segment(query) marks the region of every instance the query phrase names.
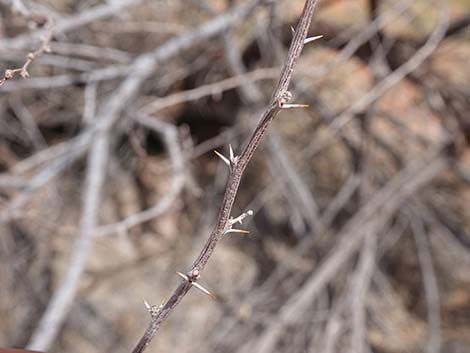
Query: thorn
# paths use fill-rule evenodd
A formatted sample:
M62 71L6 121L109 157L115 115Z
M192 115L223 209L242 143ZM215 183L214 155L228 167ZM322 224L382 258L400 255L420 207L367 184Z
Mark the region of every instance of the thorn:
M214 153L221 158L223 162L229 166L230 166L230 161L225 157L217 151L215 150L214 149Z
M246 230L238 229L229 229L229 230L225 232L225 234L230 233L237 233L246 234L250 234L250 232Z
M213 299L216 300L217 298L209 291L201 285L199 283L192 281L189 280L188 276L187 276L182 273L178 271L176 273L181 277L191 284L193 286L200 290L204 293L208 295Z
M204 293L210 296L213 300L217 300L217 298L211 292L206 289L201 285L199 283L193 282L192 281L192 285L203 292Z
M229 151L230 161L232 161L233 163L234 157L234 153L233 151L232 146L233 145L229 144Z
M309 43L317 40L322 38L323 36L324 35L320 35L316 36L307 38L304 40L304 44L308 44Z
M176 273L181 277L187 281L190 282L188 277L182 273L178 271Z
M151 306L150 305L146 300L144 297L143 302L144 300L144 304L147 310L149 311L151 310Z
M292 33L295 34L295 30L293 26L290 26Z
M152 318L156 317L159 313L159 312L164 305L164 300L160 306L152 305L150 305L144 298L144 304L147 310Z
M282 105L282 109L299 108L307 108L310 106L306 104L287 104L287 103Z

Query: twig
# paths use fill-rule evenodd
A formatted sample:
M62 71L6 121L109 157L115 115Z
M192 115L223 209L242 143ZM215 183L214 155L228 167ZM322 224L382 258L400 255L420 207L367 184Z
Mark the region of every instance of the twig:
M96 214L99 203L99 196L104 176L107 157L109 132L121 115L130 99L136 95L142 83L151 75L158 64L168 60L181 51L199 43L241 20L250 14L252 9L258 4L260 0L254 0L239 6L229 13L221 15L190 32L185 33L167 42L155 50L141 55L133 62L129 69L132 74L125 79L114 94L109 97L98 111L99 120L83 133L83 142L87 143L95 139L90 154L87 192L85 196L84 211L81 222L79 238L76 244L69 270L64 280L59 286L41 319L39 326L33 335L30 346L41 349L47 348L55 338L74 298L80 278L85 267L93 241L92 236L96 221ZM26 197L22 197L15 204L15 208L21 207ZM44 183L43 178L39 178L38 184ZM75 153L81 155L82 150ZM190 275L191 280L195 274Z
M162 135L170 158L172 171L172 181L170 189L163 198L158 201L155 205L143 211L131 215L121 221L115 223L102 226L96 229L96 236L102 236L109 235L121 231L126 231L130 228L147 221L154 219L169 209L180 192L183 188L185 180L184 167L185 160L178 140L178 132L176 127L158 119L147 115L143 113L133 115L133 119L140 124L157 132Z
M226 232L230 224L230 217L232 208L238 189L241 178L246 167L265 134L269 124L291 98L288 88L295 65L301 53L317 0L307 0L291 45L288 53L287 60L282 71L280 79L275 89L269 104L258 125L241 154L231 159L230 173L226 189L215 227L205 245L187 275L189 280L183 280L168 300L161 308L156 315L152 316L148 328L134 349L132 353L140 353L144 351L151 341L162 323L179 303L192 287L192 283L198 280L216 246Z
M322 221L326 226L330 226L337 215L344 206L350 199L353 194L357 189L360 183L360 178L356 174L352 174L344 183L339 190L332 200L325 209L321 215Z
M12 95L10 105L16 116L23 126L23 128L29 138L32 145L36 149L41 149L47 147L47 143L44 138L37 124L33 115L25 105L24 105L20 95Z
M61 144L56 148L53 146L43 151L47 153L40 152L34 155L34 160L30 164L49 162L45 166L30 179L27 184L27 188L20 194L16 196L9 203L8 207L0 210L0 225L9 221L28 201L33 194L40 188L59 174L68 167L86 151L93 135L90 130L86 130L84 133L72 139L73 141ZM45 160L50 157L50 161Z
M78 237L75 244L70 264L63 280L55 292L30 341L27 348L42 350L47 350L57 335L73 301L81 277L84 270L93 245L93 230L96 225L99 206L109 152L108 146L109 140L109 136L108 131L103 131L95 136L95 140L89 154L85 193Z
M5 92L22 91L26 89L47 89L58 88L80 83L89 83L115 79L130 74L130 67L119 65L109 65L109 66L85 72L79 74L75 73L71 74L62 74L45 77L32 77L26 81L15 81L1 87L0 92Z
M96 116L97 94L97 84L94 82L90 82L92 83L87 84L84 91L84 100L82 118L82 123L85 125L92 125L93 120Z
M33 52L29 52L27 55L27 59L25 63L21 67L13 69L9 69L5 70L4 76L0 80L0 86L2 86L7 80L11 80L18 74L24 79L30 76L28 69L32 62L45 53L50 52L50 46L49 46L52 36L52 30L48 29L47 31L41 39L42 44L39 49Z
M273 79L278 76L278 69L265 68L261 69L257 69L248 73L238 74L237 75L220 81L200 86L196 88L175 93L153 101L142 108L143 111L148 114L157 112L165 108L188 101L196 100L209 95L217 95L227 90L242 86L249 82L261 80Z
M318 215L318 210L317 203L290 160L282 145L282 139L276 134L274 130L270 130L267 137L269 155L272 162L269 167L276 170L272 174L278 176L283 184L287 187L282 188L286 197L291 204L294 212L296 211L305 218L315 232L319 233L323 228ZM242 55L239 50L234 36L233 30L229 29L223 36L224 48L225 55L228 66L232 74L236 77L241 77L248 74L242 59ZM254 80L243 80L240 86L237 88L243 100L252 111L257 111L263 98L263 93ZM200 0L196 3L202 7L212 15L216 13L205 0ZM323 36L315 36L304 41L304 45L313 41ZM284 108L288 107L287 103Z
M56 21L54 28L56 33L64 34L101 18L113 15L123 10L127 7L139 4L143 0L121 0L119 1L114 1L92 7L80 12L77 16L68 17L64 16ZM0 40L0 48L4 49L13 48L23 48L29 46L36 38L40 38L49 32L43 28L34 32L20 35L12 39L6 39Z
M361 253L361 258L356 272L353 278L353 287L351 293L351 311L352 315L351 322L352 327L350 352L363 353L370 351L367 342L367 321L366 317L367 303L367 295L369 291L371 280L376 264L375 260L377 248L377 234L373 233L369 233L364 240L364 244Z
M315 234L319 234L325 231L326 228L319 214L319 207L312 193L299 174L282 145L281 137L273 131L270 131L268 138L268 149L276 175L280 178L285 190L286 197L292 200L293 207L297 208L299 212L309 225Z
M346 294L343 294L331 311L329 317L327 324L325 325L324 334L324 338L321 344L323 353L336 353L336 344L340 341L338 337L344 329L345 320L342 317L343 313L348 302ZM311 353L318 352L317 347L312 347Z
M101 118L89 130L96 140L90 153L89 179L79 236L69 270L63 282L55 293L31 340L30 347L41 349L47 348L55 338L75 295L78 283L84 269L92 244L92 235L96 220L96 213L99 202L99 198L108 152L108 132L119 118L129 100L136 94L140 86L153 72L157 63L167 60L182 50L194 45L224 29L248 15L253 7L257 5L258 1L254 0L246 4L242 5L232 12L219 16L203 25L198 30L187 33L168 41L156 50L139 56L131 66L132 75L128 76L113 95L104 103L98 113ZM187 290L191 287L191 283L189 282ZM192 280L195 272L190 276Z
M428 335L426 350L427 353L437 353L441 351L442 339L441 331L440 302L439 290L436 273L433 263L429 244L423 223L419 216L415 214L411 223L412 228L417 250L417 255L422 274L427 307L427 313Z

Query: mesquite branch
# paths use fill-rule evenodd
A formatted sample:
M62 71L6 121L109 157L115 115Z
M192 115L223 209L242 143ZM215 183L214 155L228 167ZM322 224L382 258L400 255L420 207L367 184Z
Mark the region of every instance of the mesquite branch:
M317 0L307 0L305 5L291 45L289 49L286 62L282 70L280 78L266 110L262 116L259 123L241 154L230 159L230 172L223 200L214 229L186 277L175 290L167 302L151 313L151 321L146 331L132 352L139 353L144 351L156 333L161 324L189 291L199 278L216 246L229 229L231 225L230 221L231 211L238 189L241 178L246 167L260 143L270 123L282 109L286 108L291 96L288 90L294 68L303 48Z

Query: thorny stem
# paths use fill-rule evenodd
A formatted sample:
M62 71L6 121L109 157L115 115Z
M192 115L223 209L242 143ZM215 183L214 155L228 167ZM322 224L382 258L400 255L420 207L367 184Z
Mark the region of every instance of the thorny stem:
M280 78L266 110L262 116L259 123L241 154L231 166L224 196L215 226L203 248L187 275L188 280L184 279L175 290L169 299L159 310L157 314L152 316L148 327L132 353L140 353L144 351L155 335L161 324L189 291L204 269L216 246L224 235L229 226L231 211L243 173L265 133L269 124L291 98L288 88L295 65L302 51L317 0L306 0L304 8L287 55L287 59L282 70Z

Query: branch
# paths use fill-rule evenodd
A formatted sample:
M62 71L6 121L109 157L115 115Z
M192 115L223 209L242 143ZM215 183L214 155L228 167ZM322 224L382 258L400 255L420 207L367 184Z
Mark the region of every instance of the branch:
M144 352L146 348L154 337L162 322L168 317L170 313L180 302L199 278L215 248L231 225L230 218L232 208L238 189L241 178L246 167L265 134L269 124L288 102L291 96L287 89L289 85L295 65L301 53L317 0L307 0L291 45L288 54L287 59L282 71L280 79L276 87L266 110L246 146L240 155L230 159L230 173L222 203L214 229L199 255L193 264L191 270L187 273L188 280L183 280L165 304L155 313L151 315L151 320L147 329L132 352L137 353Z
M46 33L41 39L41 44L40 48L33 52L29 52L27 55L27 59L24 64L20 67L12 69L5 70L3 78L0 78L0 86L2 86L5 82L14 78L18 74L24 79L29 77L28 69L32 62L45 53L50 52L50 42L52 38L52 30L48 28Z
M411 222L412 229L417 251L418 260L421 270L427 308L427 313L428 335L426 350L427 353L436 353L441 351L442 339L441 329L440 304L440 298L438 282L435 269L432 258L430 246L422 220L415 214Z
M88 158L88 169L86 179L86 187L83 204L78 237L75 244L70 264L64 278L58 287L50 301L28 345L28 348L36 349L47 350L56 337L64 321L75 296L81 277L83 273L92 249L93 241L93 230L96 226L98 213L105 175L106 168L109 152L109 135L108 131L103 131L95 136L95 140L90 151Z
M177 92L161 98L159 98L149 103L142 108L142 111L148 114L154 113L160 111L165 108L170 107L185 102L197 100L204 97L212 95L216 95L231 89L244 86L248 81L250 83L261 80L275 79L278 75L278 68L263 68L261 69L257 69L247 73L242 73L217 82L203 85L193 89Z
M351 331L351 341L350 352L354 352L361 353L371 351L367 341L367 299L373 273L375 271L378 234L372 232L365 235L363 247L361 252L360 259L357 270L353 276L353 281L352 289L350 293L351 307L351 320L352 326Z

